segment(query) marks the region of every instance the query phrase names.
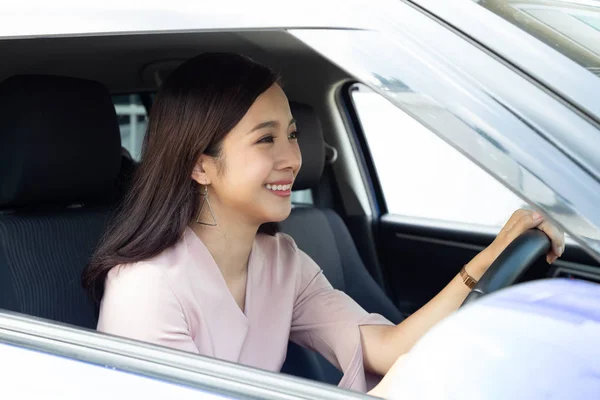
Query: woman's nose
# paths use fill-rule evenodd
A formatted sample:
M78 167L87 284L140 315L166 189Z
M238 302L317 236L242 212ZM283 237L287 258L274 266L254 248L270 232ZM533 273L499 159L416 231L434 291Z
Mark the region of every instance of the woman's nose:
M284 169L288 168L292 169L295 175L301 166L302 160L301 152L297 141L288 141L280 150L279 169Z

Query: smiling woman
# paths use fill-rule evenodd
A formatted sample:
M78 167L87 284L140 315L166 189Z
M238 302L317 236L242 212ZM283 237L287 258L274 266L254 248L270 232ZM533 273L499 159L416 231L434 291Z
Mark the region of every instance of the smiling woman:
M385 318L365 311L346 295L333 289L318 266L286 235L277 232L276 223L288 217L291 211L291 190L301 165L301 155L297 140L296 123L278 77L267 68L241 56L230 54L204 54L186 62L168 77L157 94L151 113L141 161L121 210L108 231L84 274L84 283L93 298L101 302L98 330L274 371L281 370L289 340L317 350L346 373L339 386L365 392L368 388L359 327L367 325L392 325Z

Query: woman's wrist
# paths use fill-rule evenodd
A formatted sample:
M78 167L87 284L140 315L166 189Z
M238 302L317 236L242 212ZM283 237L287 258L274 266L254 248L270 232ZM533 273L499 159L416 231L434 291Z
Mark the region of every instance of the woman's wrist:
M465 265L465 269L468 274L475 279L478 280L483 276L494 260L491 254L486 249L481 252L474 257L469 263Z

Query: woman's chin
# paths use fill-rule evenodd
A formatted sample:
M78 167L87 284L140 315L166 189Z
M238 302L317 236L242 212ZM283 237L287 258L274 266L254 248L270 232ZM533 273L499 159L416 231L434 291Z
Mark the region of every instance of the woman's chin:
M267 213L267 217L265 222L281 222L288 218L291 212L291 203L287 208L283 208L279 210L271 210Z

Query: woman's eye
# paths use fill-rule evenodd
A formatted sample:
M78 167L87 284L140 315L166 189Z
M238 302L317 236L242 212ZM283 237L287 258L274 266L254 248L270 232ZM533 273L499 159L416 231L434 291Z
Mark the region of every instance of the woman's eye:
M274 139L274 138L271 134L260 139L257 143L273 143Z
M289 134L288 139L293 140L297 140L298 138L298 133L299 135L298 131L294 131Z

